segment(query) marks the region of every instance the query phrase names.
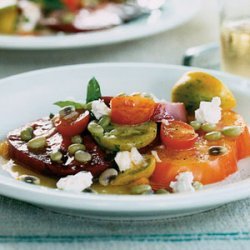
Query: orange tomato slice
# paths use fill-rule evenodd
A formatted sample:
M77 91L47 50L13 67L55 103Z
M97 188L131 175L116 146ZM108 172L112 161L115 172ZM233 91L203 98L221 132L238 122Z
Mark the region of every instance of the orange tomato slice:
M232 111L224 111L221 120L216 128L219 130L225 126L233 125L242 126L244 127L244 132L236 138L223 137L220 141L208 141L201 135L195 144L193 148L186 150L180 150L168 148L156 148L158 155L162 162L158 162L154 172L150 179L150 181L154 189L165 188L169 188L170 181L175 181L176 177L179 173L189 171L193 173L195 181L199 181L203 184L209 184L221 181L223 180L231 174L237 171L237 164L238 160L250 156L250 135L247 127L244 121L240 115ZM212 146L222 146L226 148L227 152L223 154L215 156L209 154L209 148Z
M154 112L155 106L155 102L150 99L138 95L134 96L122 96L114 97L111 101L110 106L111 104L111 119L113 123L121 124L132 125L143 123L149 121Z

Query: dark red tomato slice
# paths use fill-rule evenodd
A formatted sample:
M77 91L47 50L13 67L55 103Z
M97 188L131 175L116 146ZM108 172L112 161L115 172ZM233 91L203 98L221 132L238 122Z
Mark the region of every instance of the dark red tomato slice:
M60 119L61 118L57 117L54 122L56 129L57 127L58 132L64 136L69 137L80 134L84 131L88 124L90 118L89 111L85 111L84 113L79 113L79 115L76 119L72 120L68 120Z
M105 104L109 107L110 107L110 103L112 98L114 97L111 96L103 96L102 95L101 100L103 100Z
M186 123L181 121L170 121L168 124L164 123L161 124L161 128L160 132L161 140L165 146L169 147L173 149L185 149L192 148L197 140L198 138L198 134L196 134L193 128L193 127Z

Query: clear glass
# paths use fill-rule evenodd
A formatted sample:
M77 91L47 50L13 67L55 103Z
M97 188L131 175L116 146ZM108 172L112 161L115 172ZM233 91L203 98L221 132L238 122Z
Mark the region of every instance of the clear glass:
M250 0L218 0L220 9L220 30L221 52L221 64L222 70L235 74L243 76L250 77Z

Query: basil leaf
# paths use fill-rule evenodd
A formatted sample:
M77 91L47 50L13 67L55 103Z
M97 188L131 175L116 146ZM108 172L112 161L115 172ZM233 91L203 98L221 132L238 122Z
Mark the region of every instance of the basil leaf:
M53 104L56 105L62 108L68 106L72 106L76 108L74 109L85 109L85 104L72 101L68 100L64 101L59 101Z
M52 11L64 8L64 6L61 0L30 0L36 3L40 4L45 11Z
M86 102L88 103L101 98L101 93L100 86L97 80L93 77L89 82L87 88L87 95Z

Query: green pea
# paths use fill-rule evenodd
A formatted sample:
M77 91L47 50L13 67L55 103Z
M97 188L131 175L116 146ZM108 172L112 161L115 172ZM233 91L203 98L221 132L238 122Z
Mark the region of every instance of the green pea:
M27 145L28 149L33 150L40 150L46 147L47 143L46 142L46 137L40 136L42 137L36 137L30 140Z
M74 144L82 144L83 142L83 140L81 136L79 135L75 135L77 136L73 136L71 139L71 142Z
M194 183L192 184L195 190L201 190L203 188L203 184L201 182L197 181L194 181L196 182L192 182Z
M229 137L237 137L243 132L243 128L240 126L227 126L222 129L222 134Z
M216 124L206 123L205 123L201 125L201 129L205 132L211 132L215 130L216 128Z
M26 142L32 139L34 135L33 132L33 128L31 127L29 127L21 131L20 136L22 141L26 141Z
M160 189L156 191L155 194L169 194L169 192L165 189Z
M150 185L146 185L142 184L142 185L133 186L130 190L131 194L144 194L152 191L152 189Z
M200 129L201 127L201 123L197 121L191 121L190 124L194 129L195 131Z
M213 132L206 133L205 135L205 139L209 141L213 141L220 140L221 138L221 132L217 131L213 131Z
M68 151L70 155L74 155L78 150L80 150L84 151L86 148L83 144L75 143L77 144L72 144L68 147Z
M87 152L81 150L77 150L79 151L76 151L74 156L75 160L81 163L85 163L90 161L92 157L90 156L92 155Z
M59 163L61 162L63 155L60 151L56 151L58 152L52 152L50 155L50 157L51 161Z
M104 131L104 129L100 125L93 121L94 122L90 122L88 126L88 130L89 130L91 134L98 136L99 136L103 135Z
M212 146L211 148L210 146L208 153L209 151L209 155L216 156L221 155L227 153L227 148L223 146Z
M105 129L107 127L110 125L111 120L109 116L106 115L102 117L101 118L98 122L98 123L101 127Z

